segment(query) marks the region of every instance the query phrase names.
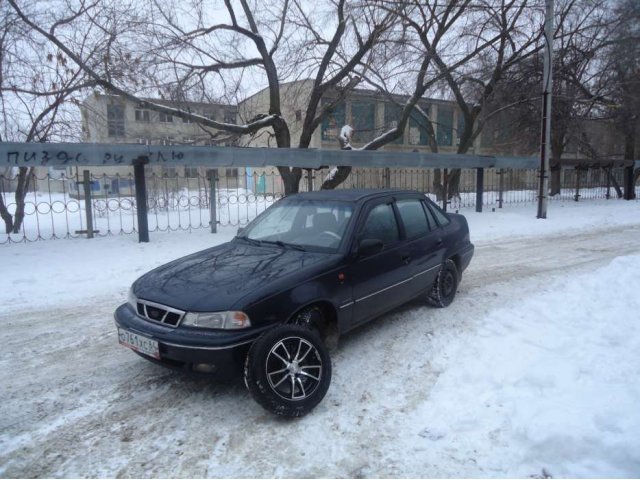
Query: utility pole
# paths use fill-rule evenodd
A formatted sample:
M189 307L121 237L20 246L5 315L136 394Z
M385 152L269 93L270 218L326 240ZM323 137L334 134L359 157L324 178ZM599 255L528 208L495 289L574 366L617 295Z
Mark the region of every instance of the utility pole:
M542 108L542 122L540 164L537 218L547 219L548 188L549 168L549 159L551 152L551 94L553 82L552 68L553 52L553 24L554 0L545 0L545 20L544 35L545 39L544 52L544 62L542 99L543 103Z

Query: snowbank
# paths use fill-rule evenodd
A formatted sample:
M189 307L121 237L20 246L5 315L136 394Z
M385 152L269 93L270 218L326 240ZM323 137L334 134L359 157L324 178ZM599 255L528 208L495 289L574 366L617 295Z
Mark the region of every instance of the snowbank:
M416 434L424 438L420 448L433 450L429 456L451 452L474 459L480 469L478 475L524 477L545 472L555 477L637 477L640 472L640 328L638 321L640 301L637 289L640 279L640 255L616 258L611 264L592 273L564 277L545 287L538 293L491 312L476 322L476 327L443 350L433 366L442 372L429 398L406 419ZM419 457L414 437L404 445L410 459Z

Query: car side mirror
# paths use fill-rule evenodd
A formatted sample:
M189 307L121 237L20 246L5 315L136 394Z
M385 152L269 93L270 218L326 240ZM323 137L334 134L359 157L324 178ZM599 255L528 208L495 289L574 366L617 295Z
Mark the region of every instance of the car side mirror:
M376 239L364 239L359 242L358 250L357 253L359 257L370 256L382 251L384 245L382 240Z
M237 231L237 232L236 236L242 236L242 233L243 235L245 229L243 227L239 227Z

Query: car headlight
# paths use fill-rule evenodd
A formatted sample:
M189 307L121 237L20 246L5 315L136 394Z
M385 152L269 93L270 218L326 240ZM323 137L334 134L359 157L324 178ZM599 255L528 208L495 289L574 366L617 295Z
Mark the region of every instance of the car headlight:
M224 312L208 312L204 313L188 312L180 325L204 328L221 329L241 329L250 327L251 323L249 318L244 312L238 311L228 311Z
M128 296L127 301L130 306L135 310L133 311L137 311L137 298L133 292L133 287L131 287L128 292Z

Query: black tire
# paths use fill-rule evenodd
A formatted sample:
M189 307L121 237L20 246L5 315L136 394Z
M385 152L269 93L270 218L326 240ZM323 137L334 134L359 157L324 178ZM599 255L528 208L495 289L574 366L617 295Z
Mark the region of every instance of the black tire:
M289 417L300 417L306 415L324 398L331 381L331 361L325 345L314 330L301 326L287 324L276 327L266 332L254 342L246 358L244 372L245 383L253 398L264 408L274 414Z
M446 307L452 303L455 297L458 285L458 272L455 263L449 258L442 266L427 297L427 303L432 306L439 308L443 308Z

